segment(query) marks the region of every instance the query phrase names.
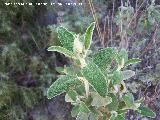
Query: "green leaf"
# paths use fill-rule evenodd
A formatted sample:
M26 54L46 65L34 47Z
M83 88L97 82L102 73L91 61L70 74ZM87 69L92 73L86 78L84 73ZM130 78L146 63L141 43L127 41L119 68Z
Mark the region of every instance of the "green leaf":
M98 113L93 113L92 111L89 115L89 120L98 120Z
M69 90L65 96L65 101L68 102L74 103L77 99L78 94L77 93L77 92L73 90Z
M113 93L109 93L108 96L112 98L112 102L111 103L107 105L107 108L111 111L116 111L118 109L118 105L119 105L118 99Z
M80 85L75 88L77 93L81 96L85 96L85 89L84 85Z
M93 56L93 62L101 68L99 69L105 70L110 64L111 66L111 64L114 59L116 55L116 49L114 48L105 48L100 50L95 54Z
M65 96L65 102L70 102L68 103L74 104L75 100L74 102L73 100L67 93Z
M86 79L99 94L104 97L107 95L108 91L108 84L107 86L108 81L106 81L106 77L105 76L95 63L91 62L87 65L87 66L82 69L82 73L83 75Z
M126 49L122 48L119 53L120 57L123 58L124 58L124 59L125 64L128 60L128 53Z
M88 114L90 111L88 107L89 106L85 106L87 105L83 102L80 102L80 104L73 107L73 108L71 112L72 117L76 117L77 115L77 118L81 119L84 118L80 115L82 114L87 115L87 118L88 118ZM86 117L85 115L84 117ZM87 119L87 120L88 120L88 119Z
M89 113L90 111L87 105L83 102L81 102L79 107L79 111L85 113Z
M116 118L113 120L125 120L125 115L123 114L118 114Z
M79 67L72 65L74 66L69 66L59 67L55 67L55 69L58 73L71 75L74 76L78 76L76 75L81 76L80 68L77 68Z
M74 39L75 39L74 35L65 28L61 26L61 27L58 28L58 37L60 41L64 48L65 48L70 51L73 51L73 47Z
M142 115L148 117L155 118L156 116L156 114L149 108L145 106L142 106L142 105L138 108L138 112Z
M76 120L88 120L89 116L89 114L87 113L80 112L77 117Z
M95 22L91 23L91 24L87 29L85 35L85 45L84 43L85 47L86 50L90 48L91 41L92 39L93 31L95 27Z
M50 47L46 50L51 51L55 51L63 54L68 57L75 59L76 59L76 58L73 52L70 51L65 48L58 46L52 46Z
M124 101L119 101L118 108L118 113L120 113L124 112L124 108L126 107L126 105ZM125 111L126 111L127 110L125 110Z
M79 111L79 105L76 105L78 106L74 106L72 109L71 114L72 117L76 117L78 115Z
M128 108L132 107L133 105L134 107L134 97L132 93L128 93L123 96L123 100Z
M131 58L133 59L129 59L125 64L125 66L132 65L130 64L135 64L141 62L141 59L137 58Z
M55 67L55 69L57 72L63 74L64 72L65 74L64 69L63 67Z
M78 68L78 67L73 65L73 66L66 67L65 65L64 69L65 73L70 75L74 76L78 75L81 76L80 68Z
M123 80L126 80L134 76L135 74L135 72L131 70L124 70L126 71L122 71Z
M125 64L128 60L128 51L127 53L126 49L122 48L117 55L117 61L119 65L121 65ZM123 62L124 59L124 64Z
M120 84L123 79L122 72L118 70L117 70L113 72L113 82L111 82L115 85L116 84Z
M80 83L80 81L76 78L72 76L67 75L65 76L59 77L50 87L47 92L47 96L49 100L50 99L62 93L67 91L70 86L75 85Z
M101 97L98 93L92 92L94 93L91 93L93 99L91 105L93 106L100 107L104 106L104 107L112 102L112 98L108 96L104 97Z
M109 119L110 120L115 120L116 116L113 114L112 113Z
M69 90L67 93L73 101L76 101L78 95L76 91L72 90Z

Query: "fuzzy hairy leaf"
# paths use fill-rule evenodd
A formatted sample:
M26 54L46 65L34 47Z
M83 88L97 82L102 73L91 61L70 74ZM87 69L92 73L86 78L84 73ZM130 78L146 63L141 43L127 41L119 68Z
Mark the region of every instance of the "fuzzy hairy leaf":
M77 76L75 75L81 76L80 68L79 68L75 66L68 66L70 67L65 67L66 74L72 75L73 76Z
M66 92L66 90L68 90L70 86L78 84L80 81L76 78L72 76L67 75L65 76L59 77L50 87L47 92L47 96L49 100L50 99L64 92Z
M76 59L73 52L70 51L65 48L58 46L52 46L50 47L46 50L51 51L55 51L63 54L68 57L75 59Z
M138 108L138 112L142 115L148 117L155 118L156 116L156 114L149 108L145 106L142 106L142 105Z
M63 67L55 67L55 69L57 72L63 74L64 72L65 74L64 69Z
M78 115L79 111L79 105L76 105L78 106L74 106L72 109L71 114L72 117L76 117Z
M108 94L108 96L112 98L112 102L111 103L107 105L107 108L111 111L116 111L118 109L119 101L118 103L118 98L112 93Z
M75 90L70 90L66 93L65 97L65 101L68 102L72 103L70 104L75 104L75 103L77 99L78 94L77 93Z
M79 111L85 113L89 113L90 111L87 105L83 102L81 102L79 106Z
M112 102L112 98L107 96L105 97L101 97L98 93L92 92L94 93L91 93L93 99L91 105L93 106L100 107L105 106L111 103Z
M120 63L123 58L125 63L128 61L128 51L127 53L126 49L122 48L119 53L118 55L119 57L120 62L119 60Z
M85 114L87 114L87 119L88 118L88 114L87 113L91 112L90 111L88 107L89 106L85 106L87 105L83 102L80 102L80 104L73 107L72 111L71 112L72 117L76 117L77 115L77 119L79 116L79 120L80 119L84 118L82 116L80 117L79 115L84 113Z
M68 102L72 104L73 102L74 104L74 100L67 94L65 96L65 102Z
M104 97L107 95L108 91L108 87L107 83L109 82L106 81L106 77L105 76L95 63L91 62L86 66L86 67L82 69L82 73L83 75L86 79L99 94Z
M114 59L116 55L116 49L114 48L105 48L100 50L95 54L94 54L93 58L93 62L101 68L99 69L105 70L107 66L108 67L111 63L113 59L114 61Z
M108 119L111 120L115 120L116 116L117 115L111 114L110 118Z
M77 117L76 120L88 120L89 114L87 113L80 112Z
M91 23L91 24L87 29L85 35L85 43L84 46L85 44L85 49L89 49L90 47L91 42L93 33L95 26L95 22Z
M118 116L117 114L117 118L116 116L114 120L125 120L125 115L123 114L119 114Z
M92 112L89 114L89 120L98 120L98 113Z
M69 90L67 93L72 100L75 101L76 101L78 95L76 91L72 90Z
M113 72L113 82L111 82L115 85L116 84L120 84L123 79L122 72L118 70L117 70Z
M125 64L125 66L132 65L130 64L135 64L141 62L141 59L137 58L131 58L133 59L129 59Z
M111 114L110 118L108 119L111 120L125 120L125 114L123 113L119 114L118 115L116 111L112 111Z
M134 106L134 98L133 94L129 93L128 93L124 95L123 98L124 101L127 106L127 107L131 107Z
M58 28L58 37L60 41L64 48L65 48L70 51L73 51L73 47L74 39L75 39L74 35L65 28L61 26L61 27Z
M134 76L135 74L135 72L131 70L124 70L126 71L122 71L123 80L126 80Z

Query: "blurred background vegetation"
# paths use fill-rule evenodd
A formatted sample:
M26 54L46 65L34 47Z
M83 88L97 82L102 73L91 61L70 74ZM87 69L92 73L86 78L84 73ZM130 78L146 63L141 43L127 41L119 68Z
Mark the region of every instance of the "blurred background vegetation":
M74 120L70 115L71 105L64 102L63 95L51 100L46 99L46 90L57 77L56 67L71 63L70 61L60 54L56 53L51 53L46 50L50 45L61 45L57 41L56 29L60 24L68 28L68 29L82 34L88 25L93 21L97 22L92 45L92 49L96 50L103 47L115 47L128 49L129 57L137 57L143 60L137 65L129 66L131 69L136 71L136 76L127 81L126 82L129 90L134 94L136 98L144 97L145 99L144 103L157 113L157 117L153 120L160 120L160 0L51 0L47 2L59 2L64 3L69 2L78 3L82 2L83 6L54 6L34 5L38 2L46 2L46 0L1 0L0 3L0 120ZM132 111L128 111L126 115L126 120L151 120L148 118L144 118L136 114ZM33 6L25 5L26 6L12 5L6 6L4 2L26 2L24 3L32 2Z

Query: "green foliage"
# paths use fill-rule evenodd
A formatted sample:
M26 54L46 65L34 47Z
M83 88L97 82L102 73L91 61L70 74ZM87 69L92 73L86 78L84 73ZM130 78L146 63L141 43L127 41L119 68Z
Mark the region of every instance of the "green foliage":
M72 58L76 59L75 58L74 52L73 54L71 51L70 51L62 47L58 46L51 46L53 47L49 47L48 50L49 51L56 51L62 53L66 56Z
M117 115L114 119L115 120L125 120L125 116L122 114Z
M90 63L85 67L82 69L82 73L86 80L88 80L88 81L99 94L104 97L107 95L108 91L108 82L105 76L102 72L97 66L95 63L92 62Z
M108 96L111 97L112 100L110 104L107 105L107 107L109 110L110 111L117 111L119 103L118 100L118 98L116 97L117 96L112 93L109 93Z
M97 93L93 92L92 94L91 92L91 95L93 99L91 105L97 107L97 108L105 106L111 103L112 102L112 98L107 96L103 97L101 96Z
M67 91L69 88L70 87L77 84L79 82L75 77L66 75L67 76L63 76L56 80L50 87L47 93L47 96L50 100L53 96L54 97L62 93Z
M134 105L134 98L132 94L130 93L128 93L123 96L123 100L127 106L127 107L131 107L130 108Z
M120 84L123 79L122 72L118 70L117 70L113 72L113 82L111 82L115 85L116 84Z
M141 115L153 118L157 117L156 116L156 114L149 108L145 106L143 106L141 105L138 109L138 111Z
M66 92L66 96L65 98L67 102L70 102L74 106L71 113L72 116L77 118L77 120L88 120L91 118L97 120L109 119L112 120L125 120L125 113L131 109L137 111L141 111L140 113L144 114L145 109L140 108L141 102L134 100L134 96L127 90L124 81L130 78L135 75L135 72L130 70L124 70L125 65L129 65L131 64L138 63L140 60L136 58L128 60L128 52L124 49L119 50L119 51L115 48L106 48L102 49L93 55L91 59L87 59L88 57L86 56L91 42L90 41L92 37L94 26L93 28L93 22L87 29L85 35L87 39L84 45L80 42L80 37L75 37L73 42L73 37L70 33L72 32L67 31L69 35L67 39L67 34L63 39L61 34L66 32L66 29L61 29L63 27L60 27L61 31L60 35L64 43L68 43L69 48L74 48L73 52L78 60L73 60L74 64L70 66L77 69L69 69L72 71L77 70L77 72L66 72L66 69L62 70L64 74L68 74L66 76L60 77L52 84L48 90L48 98L51 98L64 92ZM154 117L154 113L151 113L147 108L148 114L145 116ZM66 54L66 49L65 51L61 50L60 53ZM68 48L63 43L63 47L67 49ZM73 43L78 43L81 45L71 44ZM76 61L79 60L79 62Z
M141 60L137 58L131 58L133 59L129 59L125 64L125 66L131 65L134 64L141 62Z
M58 30L58 37L60 41L64 48L65 48L70 51L73 51L73 47L74 37L75 39L74 35L65 28L63 27L59 27Z
M97 66L98 64L99 68L102 68L100 69L104 70L108 67L110 66L116 55L116 49L114 48L105 48L101 50L100 50L96 53L93 55L93 61Z
M85 35L85 42L84 46L85 44L85 49L89 49L91 44L92 39L93 31L95 27L95 23L92 23L87 29Z

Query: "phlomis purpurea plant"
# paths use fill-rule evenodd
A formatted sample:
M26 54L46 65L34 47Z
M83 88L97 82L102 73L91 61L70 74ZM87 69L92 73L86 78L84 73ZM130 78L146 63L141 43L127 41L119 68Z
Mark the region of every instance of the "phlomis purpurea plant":
M94 54L90 54L91 52L90 47L92 39L93 32L95 27L95 23L93 21L87 29L84 35L76 34L67 30L67 29L61 26L57 30L59 39L62 45L63 46L52 46L48 48L48 51L55 51L63 54L72 60L72 65L63 67L58 67L57 69L61 74L57 80L51 85L47 92L48 99L52 98L63 93L66 93L65 98L66 102L70 102L73 106L71 113L72 117L74 117L78 120L125 120L125 113L129 110L133 110L139 113L143 116L154 118L156 116L154 112L143 104L142 105L143 99L135 100L133 95L127 88L124 81L125 81L135 75L135 72L131 70L126 70L127 66L140 62L140 59L136 58L129 59L127 51L124 49L117 50L119 49L109 47L101 49Z

